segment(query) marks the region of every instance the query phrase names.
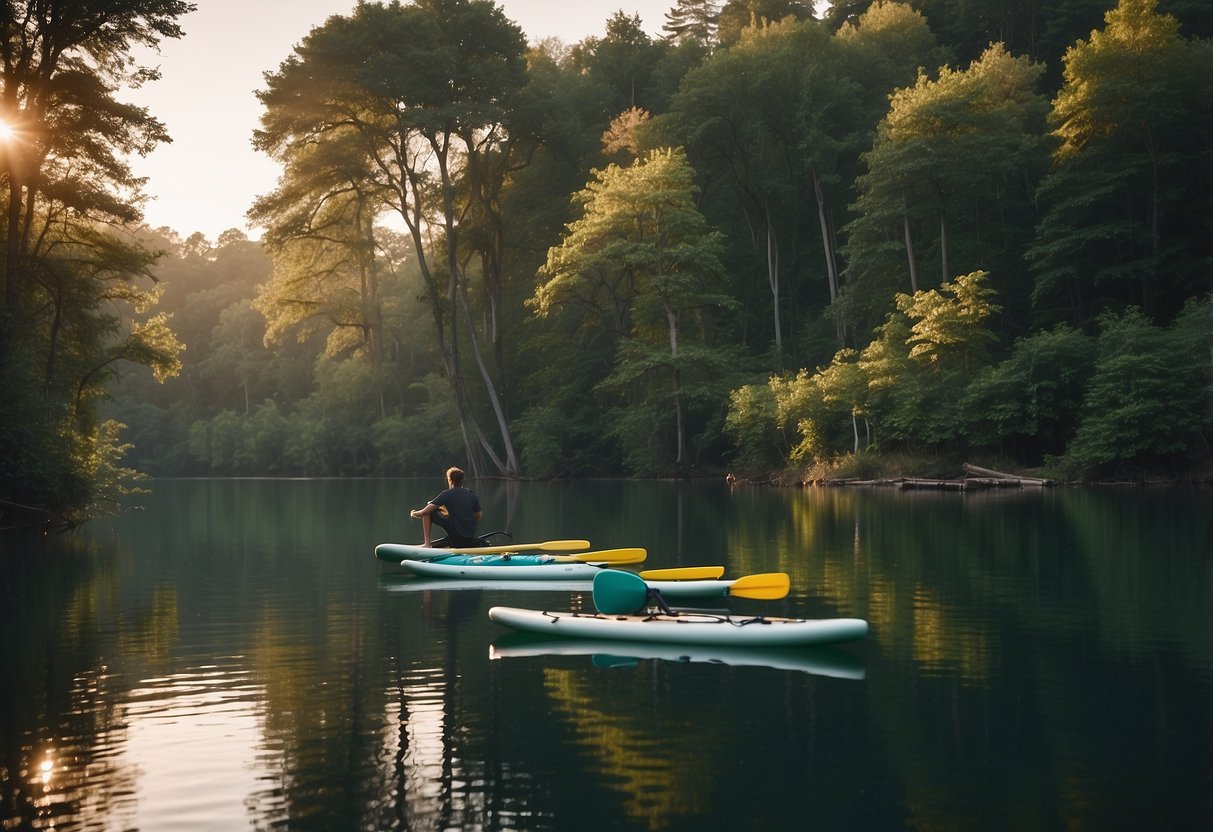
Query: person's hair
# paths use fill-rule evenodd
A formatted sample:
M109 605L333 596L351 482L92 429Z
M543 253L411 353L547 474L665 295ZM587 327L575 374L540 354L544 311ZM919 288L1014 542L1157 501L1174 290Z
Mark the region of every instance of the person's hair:
M457 486L462 485L464 478L464 470L453 466L446 471L446 475L451 484Z

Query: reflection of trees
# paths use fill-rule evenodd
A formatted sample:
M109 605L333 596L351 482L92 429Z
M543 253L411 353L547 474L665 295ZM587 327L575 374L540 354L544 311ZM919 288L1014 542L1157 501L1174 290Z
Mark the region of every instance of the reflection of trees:
M62 826L105 817L120 825L134 815L142 781L156 762L138 757L132 727L161 720L170 727L191 729L213 717L221 727L234 698L248 705L248 719L262 721L256 757L260 789L246 798L248 816L269 824L296 817L318 829L357 815L378 802L383 781L375 779L376 726L384 720L382 684L368 677L380 666L373 611L343 585L361 579L342 557L314 553L316 542L334 533L334 517L357 516L348 505L367 498L366 490L339 483L284 484L199 482L164 488L153 512L119 521L131 553L118 553L81 535L54 539L52 551L0 559L5 603L0 606L0 740L4 756L0 819L7 823L55 822ZM216 735L212 742L229 747L244 737ZM151 725L147 739L154 746L164 738ZM347 783L335 801L333 783Z
M546 777L529 766L504 735L519 725L547 717L530 703L539 703L538 694L503 695L485 660L487 620L480 592L434 592L428 602L420 594L398 597L398 617L386 624L380 647L391 655L391 682L386 686L385 721L378 735L375 763L381 784L368 798L364 819L373 828L425 830L503 828L551 829L545 808L552 802L552 791L565 788L561 778ZM527 739L551 740L546 733L526 733Z
M794 596L813 613L867 616L881 644L892 651L904 644L927 669L960 668L967 682L981 684L989 674L991 644L1001 641L999 631L1012 626L1043 634L1089 629L1109 648L1145 656L1152 641L1181 637L1196 660L1208 660L1213 651L1203 634L1213 630L1213 611L1201 603L1201 584L1179 581L1166 566L1174 555L1207 549L1209 541L1194 539L1196 524L1158 524L1157 509L1173 496L1103 495L1093 492L991 494L972 496L838 489L788 490L788 499L769 499L766 491L741 510L747 520L728 529L731 572L782 570L791 575ZM1143 552L1158 552L1157 562L1138 555ZM1181 517L1182 505L1168 509Z
M700 803L712 791L717 772L711 762L719 757L719 734L708 733L690 738L656 732L648 721L649 702L654 691L638 685L627 704L604 696L600 690L591 688L585 673L549 668L543 674L545 688L557 714L570 726L576 743L595 759L594 768L616 794L627 817L646 821L650 829L666 829L676 818L702 813L707 807Z
M268 785L249 799L250 813L260 822L302 819L320 829L339 818L355 818L368 806L374 806L385 785L374 763L389 716L384 701L383 685L374 675L379 666L380 644L367 633L373 629L370 610L346 605L349 599L327 595L321 581L315 591L325 597L312 606L313 614L301 623L295 608L282 611L270 606L259 611L261 623L253 639L249 665L264 688L264 728L257 764Z
M787 829L789 819L813 808L815 800L832 805L834 789L855 787L855 762L839 758L861 747L855 740L862 732L862 704L846 690L855 683L819 679L798 672L645 659L612 661L609 670L581 655L565 667L567 657L531 656L490 664L509 667L509 703L520 707L497 729L499 742L510 751L515 777L523 773L548 787L531 805L554 807L554 828L567 829L589 821L594 828L647 829L716 828ZM844 828L845 818L817 819L821 828ZM529 823L527 829L549 828L552 824Z
M1191 785L1153 783L1147 761L1190 757L1192 741L1167 721L1167 713L1199 713L1191 698L1197 674L1213 660L1213 611L1205 601L1208 583L1186 581L1191 569L1171 566L1213 546L1213 530L1187 520L1202 510L1199 496L1186 505L1182 492L1006 492L966 496L908 492L809 489L789 492L788 498L757 497L741 511L747 520L728 530L732 569L740 572L779 569L790 574L800 615L859 615L873 624L868 648L881 651L892 674L874 674L866 683L871 711L904 794L911 825L923 828L970 827L997 819L1003 785L991 778L1012 777L1023 802L1014 809L1026 828L1044 828L1062 817L1113 827L1126 822L1084 803L1092 780L1155 792L1145 806L1196 805L1175 795ZM1148 684L1135 678L1127 688L1154 690L1155 733L1141 738L1106 729L1118 722L1126 659L1151 675ZM1152 650L1159 643L1180 643L1190 658L1188 666L1160 666Z
M449 829L455 814L455 780L464 776L457 746L452 743L453 717L445 670L441 667L427 668L418 667L411 670L398 689L399 700L393 716L396 721L395 731L398 741L391 758L395 784L391 790L395 817L401 827L411 829Z
M127 728L121 702L126 681L121 668L113 665L116 657L125 664L128 656L114 646L120 641L133 658L155 659L155 639L149 630L159 619L157 614L121 616L119 575L113 568L113 552L86 539L63 535L50 541L8 538L0 565L0 633L0 752L0 820L6 828L33 828L69 824L81 818L120 817L133 807L138 772L113 751L122 744Z
M1093 828L1186 828L1206 801L1209 722L1206 702L1213 611L1208 604L1213 528L1192 520L1208 510L1207 493L1071 491L970 496L813 489L710 488L665 484L547 486L519 501L519 529L531 529L534 515L569 523L537 539L605 534L600 546L649 544L654 566L719 562L724 551L731 574L782 569L792 574L794 595L785 603L757 606L800 615L857 614L873 621L872 636L852 650L869 656L867 681L840 683L766 670L648 664L606 671L553 659L487 663L484 648L502 632L485 619L490 592L387 593L374 589L381 567L369 554L382 530L363 528L368 513L393 519L408 503L358 483L178 483L118 536L137 557L77 537L56 539L56 550L0 557L0 818L19 829L54 819L59 826L86 825L84 818L130 819L149 771L137 752L140 719L196 715L226 696L239 701L255 760L244 810L251 824L303 828L569 828L588 812L630 827L685 827L707 814L717 827L778 828L754 813L855 806L836 796L876 770L863 796L918 828L1002 828L1010 816L1023 828L1055 828L1059 818ZM1136 809L1112 798L1093 806L1091 785L1139 796ZM722 791L715 779L726 775L738 790ZM1167 819L1160 806L1188 812ZM180 549L162 556L165 539Z

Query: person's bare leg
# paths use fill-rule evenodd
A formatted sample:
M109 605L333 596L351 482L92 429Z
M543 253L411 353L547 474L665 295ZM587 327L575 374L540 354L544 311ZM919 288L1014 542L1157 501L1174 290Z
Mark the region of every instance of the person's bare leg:
M431 547L432 545L431 535L432 523L432 518L428 513L421 516L423 531L423 547Z

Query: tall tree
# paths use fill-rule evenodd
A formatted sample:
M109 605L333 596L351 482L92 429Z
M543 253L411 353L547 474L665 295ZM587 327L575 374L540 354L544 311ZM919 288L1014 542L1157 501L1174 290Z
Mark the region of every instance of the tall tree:
M605 36L589 38L573 49L573 61L585 73L596 88L595 99L605 123L626 110L637 107L652 112L664 111L667 104L655 73L670 44L661 39L654 39L648 35L639 16L616 12L606 23Z
M796 296L802 274L810 269L808 254L824 251L821 287L816 293L823 309L836 288L828 197L846 136L854 131L854 87L831 69L836 48L829 34L815 22L787 22L749 30L738 45L716 53L705 65L687 74L668 120L684 139L700 170L713 172L709 188L718 182L734 195L736 211L729 221L744 229L770 297L770 338L780 362L785 349L784 329L797 310L785 311L784 304ZM814 236L821 241L820 247L813 247Z
M470 466L477 473L489 463L502 474L517 475L518 463L498 384L483 351L484 332L477 330L470 271L460 238L464 222L484 206L485 171L494 156L508 152L511 134L506 125L519 89L525 84L523 33L489 0L423 0L407 6L363 3L348 17L333 17L310 34L278 71L267 76L267 89L258 94L266 109L255 141L259 147L279 157L306 143L350 142L377 184L383 201L407 226L440 339L444 368L457 402ZM476 401L465 381L462 350L469 347L487 404L498 427L499 447L489 440L475 416ZM481 296L491 303L497 296L490 287Z
M859 14L841 24L834 36L842 47L838 57L844 74L858 85L858 96L864 113L861 122L866 133L874 133L876 124L888 113L890 95L895 89L913 86L921 69L930 77L935 77L938 67L954 62L951 51L941 44L923 15L907 3L888 0L877 0Z
M5 252L0 287L0 510L8 516L28 510L50 523L75 523L94 510L99 484L113 481L112 470L120 456L116 427L99 421L95 405L120 365L130 361L152 366L161 377L176 370L178 345L163 316L151 314L156 292L141 287L156 256L123 233L139 220L140 180L132 178L126 155L147 152L167 137L163 124L144 109L118 100L118 90L157 79L158 71L138 64L130 54L135 47L151 47L182 34L176 19L194 9L193 4L168 0L101 3L78 0L29 0L0 4L0 185Z
M887 117L882 121L872 150L865 157L869 171L860 177L855 219L848 228L848 276L851 313L859 324L886 310L892 297L887 280L896 277L914 293L921 288L917 263L924 254L932 256L941 285L956 272L989 263L991 253L1005 247L1018 254L1027 243L1015 235L1023 223L1008 222L1009 218L1022 218L1031 203L1031 191L1023 185L1034 182L1044 168L1044 146L1041 139L1046 104L1036 89L1043 68L993 46L964 72L943 68L937 81L922 74L915 86L895 91ZM892 252L900 252L902 269L889 258Z
M1176 314L1193 291L1209 287L1213 264L1213 220L1208 209L1213 191L1208 155L1213 139L1213 118L1208 103L1213 93L1209 42L1183 40L1175 17L1158 13L1156 0L1122 0L1106 17L1106 26L1070 49L1065 56L1065 83L1053 103L1052 121L1059 144L1053 170L1040 189L1046 209L1031 256L1037 269L1036 304L1048 318L1066 315L1085 323L1103 308L1135 305L1164 320Z
M688 398L700 395L703 383L729 365L725 353L709 346L703 318L711 308L730 305L720 290L724 273L719 259L720 233L711 230L694 206L693 172L682 149L658 149L628 167L608 166L576 197L585 213L571 224L560 245L550 249L543 273L547 280L538 287L532 303L542 317L564 305L577 305L604 321L617 336L620 347L616 366L606 386L638 397L630 408L616 408L620 437L636 446L635 435L652 437L650 414L654 405L672 415L674 426L673 465L682 472L689 464L687 442ZM652 389L649 380L662 377L668 386L664 393ZM641 454L629 454L634 465L650 468L656 460L645 463ZM649 426L647 433L635 430L638 422ZM634 414L642 409L646 415L638 421Z
M75 215L103 221L130 222L140 216L126 189L134 179L122 155L147 152L168 137L163 124L145 109L118 101L113 94L124 85L138 85L158 78L158 70L132 64L129 53L133 46L156 47L162 38L178 38L183 33L175 20L196 7L180 0L137 0L116 4L67 0L8 2L0 8L0 58L4 64L0 87L5 146L0 161L8 197L4 221L5 243L3 309L10 318L19 314L24 291L28 288L37 237L36 215L43 197Z
M382 255L374 220L383 210L383 193L369 166L358 152L361 137L352 131L323 144L289 145L278 154L284 169L277 190L256 200L248 216L268 229L263 239L275 265L272 279L259 287L257 306L269 323L267 338L273 342L292 329L301 339L321 330L328 339L330 356L353 351L366 355L382 390L383 342L383 275L395 265ZM379 412L386 416L386 403L381 391Z

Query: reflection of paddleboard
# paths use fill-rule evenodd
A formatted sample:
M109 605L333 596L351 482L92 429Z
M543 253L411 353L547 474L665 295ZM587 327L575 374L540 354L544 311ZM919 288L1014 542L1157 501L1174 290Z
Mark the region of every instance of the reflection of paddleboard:
M498 581L475 579L435 579L398 575L396 580L389 582L381 581L389 591L400 592L410 592L448 590L458 591L465 590L509 591L514 592L537 591L568 592L590 592L592 588L592 580L518 580Z
M418 576L429 576L428 579L403 580L391 586L394 591L410 591L436 589L460 590L471 589L497 589L517 591L529 590L590 592L593 586L592 579L600 567L593 567L594 571L555 575L550 579L538 580L536 575L528 570L525 575L504 574L500 571L492 572L481 578L471 575L454 577L450 567L443 568L439 565L419 562L402 562L401 567ZM645 580L646 585L661 592L663 597L672 601L687 599L724 598L728 593L735 580Z
M602 666L630 665L641 659L688 663L713 663L731 666L767 667L779 670L790 670L842 679L861 680L867 676L863 657L842 650L827 647L777 648L742 648L722 646L698 646L654 644L592 639L553 638L521 633L512 633L497 640L489 648L489 659L546 656L591 656L595 665Z
M633 615L545 611L497 606L489 610L489 619L512 629L551 636L691 645L762 646L781 647L826 644L863 638L867 634L868 624L865 620L850 618L818 619L798 619L688 611L672 614L645 613Z

